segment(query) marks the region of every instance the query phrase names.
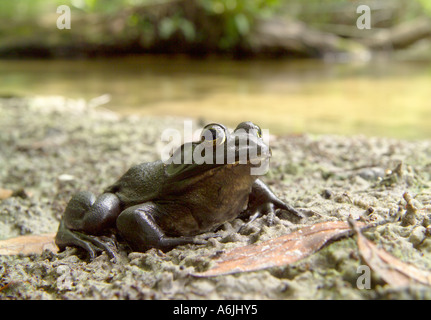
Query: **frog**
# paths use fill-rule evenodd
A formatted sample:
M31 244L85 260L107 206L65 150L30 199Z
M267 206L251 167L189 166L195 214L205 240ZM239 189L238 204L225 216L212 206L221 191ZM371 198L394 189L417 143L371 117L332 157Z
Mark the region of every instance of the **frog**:
M272 151L263 138L261 128L249 120L238 124L231 133L223 124L213 123L204 126L198 141L184 143L173 152L168 159L142 163L133 166L98 196L88 191L80 191L74 194L67 205L60 222L55 241L61 251L68 247L77 247L86 250L92 260L104 251L112 258L117 259L116 243L110 235L116 235L125 242L132 251L143 252L153 248L166 252L180 245L204 245L215 231L225 223L238 218L251 221L260 216L282 209L302 219L301 212L278 198L274 193L260 178L268 169ZM198 235L210 233L207 238Z

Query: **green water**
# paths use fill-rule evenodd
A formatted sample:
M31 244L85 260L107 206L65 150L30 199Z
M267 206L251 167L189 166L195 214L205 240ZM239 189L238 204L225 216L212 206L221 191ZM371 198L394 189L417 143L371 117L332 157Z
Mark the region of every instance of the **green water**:
M207 60L192 60L184 58L154 57L132 57L123 59L52 61L0 61L0 95L62 95L67 97L89 99L108 94L111 100L103 107L125 114L162 115L173 115L202 118L206 121L216 121L231 125L246 120L254 121L275 134L309 132L313 133L362 134L370 136L386 136L411 139L431 137L431 63L411 63L380 60L365 64L332 64L313 60L287 61L237 61L213 59Z

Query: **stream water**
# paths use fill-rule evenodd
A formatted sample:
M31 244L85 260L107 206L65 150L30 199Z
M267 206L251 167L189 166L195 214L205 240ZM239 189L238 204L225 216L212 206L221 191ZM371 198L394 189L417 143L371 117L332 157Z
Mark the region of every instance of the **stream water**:
M66 97L91 99L102 96L107 103L104 107L125 114L162 115L174 115L201 118L207 121L221 122L233 126L242 121L250 120L276 134L309 132L314 133L359 134L414 139L431 137L431 63L396 62L387 59L357 64L334 64L311 60L234 61L217 59L196 60L195 59L160 57L132 57L117 59L77 60L16 60L0 61L0 95L61 95Z

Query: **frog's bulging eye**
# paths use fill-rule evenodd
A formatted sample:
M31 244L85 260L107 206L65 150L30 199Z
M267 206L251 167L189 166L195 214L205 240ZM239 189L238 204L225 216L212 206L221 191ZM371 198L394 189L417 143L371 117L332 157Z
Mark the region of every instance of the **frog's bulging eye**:
M262 138L262 131L260 127L256 125L256 134L258 138Z
M261 128L257 125L249 121L247 121L239 124L235 130L235 132L240 132L242 131L248 134L250 134L257 137L258 138L262 138L262 132Z
M201 134L201 141L204 142L210 143L217 146L222 145L226 140L226 133L223 127L220 126L215 124L211 124L206 126L203 130Z

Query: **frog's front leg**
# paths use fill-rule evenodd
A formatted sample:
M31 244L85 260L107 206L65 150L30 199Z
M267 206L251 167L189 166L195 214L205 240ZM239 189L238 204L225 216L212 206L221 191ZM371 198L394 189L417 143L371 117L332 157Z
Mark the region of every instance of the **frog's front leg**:
M166 212L162 212L162 209L153 202L148 202L142 204L130 207L123 211L119 216L117 220L117 228L121 235L127 242L134 251L143 252L151 248L156 248L163 251L167 251L179 245L190 244L202 244L206 243L192 237L184 237L186 236L174 237L167 236L156 222L153 216L166 214Z
M96 236L108 228L115 226L115 221L121 211L121 204L119 199L114 193L105 193L96 198L92 193L84 191L75 194L69 202L67 206L58 230L55 241L58 247L62 250L67 246L77 246L86 250L90 255L91 259L95 259L96 251L105 250L111 258L115 257L115 253L112 249L112 242L109 238L101 236L101 237Z
M252 221L258 217L258 216L267 214L273 212L277 209L285 210L294 215L300 218L303 218L303 215L293 207L285 203L281 200L272 192L268 186L261 181L262 180L257 179L252 186L252 190L249 199L248 208L239 216L243 217L247 216L251 216L250 220Z

